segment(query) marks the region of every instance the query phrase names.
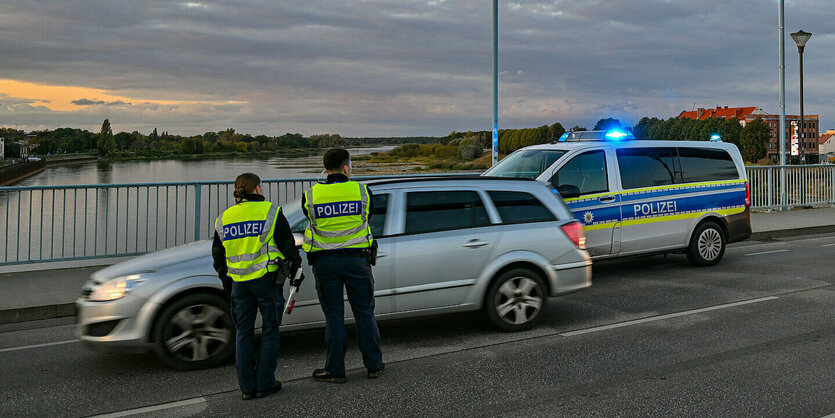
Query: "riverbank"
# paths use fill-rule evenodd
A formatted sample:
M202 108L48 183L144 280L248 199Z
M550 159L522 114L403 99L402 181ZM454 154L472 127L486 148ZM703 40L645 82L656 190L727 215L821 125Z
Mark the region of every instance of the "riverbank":
M57 155L55 156L50 156L44 157L48 167L53 167L69 165L80 164L94 163L98 161L97 157L93 155Z
M22 162L0 168L0 186L4 186L9 185L44 171L46 167L46 160L38 160L36 161L30 161Z

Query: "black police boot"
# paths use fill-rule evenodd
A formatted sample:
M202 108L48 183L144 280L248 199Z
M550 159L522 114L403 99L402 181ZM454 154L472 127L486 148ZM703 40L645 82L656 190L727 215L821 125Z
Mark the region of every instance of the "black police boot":
M241 399L245 401L254 399L256 397L256 393L254 390L250 392L242 392L241 395Z
M260 398L268 396L272 394L276 393L281 390L282 386L281 382L277 381L276 381L273 386L273 387L263 391L260 391L256 392L255 396L256 398Z
M368 370L367 377L370 379L377 378L381 376L382 375L385 368L385 364L381 363L380 367L378 369L374 370Z
M345 383L346 379L344 374L339 375L326 372L325 369L316 369L313 373L314 380L322 382L335 383Z

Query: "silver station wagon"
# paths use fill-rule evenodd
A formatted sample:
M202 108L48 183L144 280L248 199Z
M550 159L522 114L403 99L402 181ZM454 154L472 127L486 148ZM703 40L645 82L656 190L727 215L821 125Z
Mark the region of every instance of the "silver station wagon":
M533 180L480 177L426 177L367 182L373 193L372 231L379 244L378 263L373 269L375 280L376 313L379 320L484 309L489 320L501 330L513 331L531 328L544 314L549 297L590 287L591 283L591 260L584 248L583 229L556 193L545 183ZM227 302L212 264L209 240L138 257L95 272L82 290L82 297L77 301L80 338L91 348L106 351L153 351L166 363L181 370L209 367L224 361L234 350L234 332ZM324 327L324 317L318 302L311 268L304 262L305 282L297 295L294 311L283 318L282 330ZM282 207L299 244L307 223L298 201ZM346 317L351 316L349 303L345 305Z

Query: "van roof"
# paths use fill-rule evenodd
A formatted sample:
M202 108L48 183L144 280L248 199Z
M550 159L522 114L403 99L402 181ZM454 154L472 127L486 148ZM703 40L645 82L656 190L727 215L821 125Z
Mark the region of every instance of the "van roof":
M484 176L476 174L468 175L449 174L447 175L435 175L408 177L402 177L383 179L376 178L374 179L368 179L356 178L360 181L368 185L380 185L404 183L423 182L461 181L476 181L480 182L489 181L518 182L532 182L537 180L527 178L509 177L502 177Z
M594 147L621 148L636 147L683 147L702 148L725 149L737 148L734 144L728 142L667 140L630 140L626 141L591 141L561 142L546 144L533 145L522 149L548 149L567 150Z

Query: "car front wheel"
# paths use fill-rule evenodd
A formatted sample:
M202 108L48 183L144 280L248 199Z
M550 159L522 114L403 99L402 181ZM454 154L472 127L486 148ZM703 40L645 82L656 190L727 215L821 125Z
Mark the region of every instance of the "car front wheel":
M215 366L227 360L232 354L235 348L234 327L230 314L229 302L223 298L212 294L194 294L182 298L167 306L161 314L155 328L155 352L162 361L172 367L182 370L193 370Z
M527 330L534 326L543 315L547 302L546 287L544 281L539 274L531 270L523 268L517 268L505 272L498 276L491 284L488 290L485 305L489 318L493 325L504 331L516 331Z

